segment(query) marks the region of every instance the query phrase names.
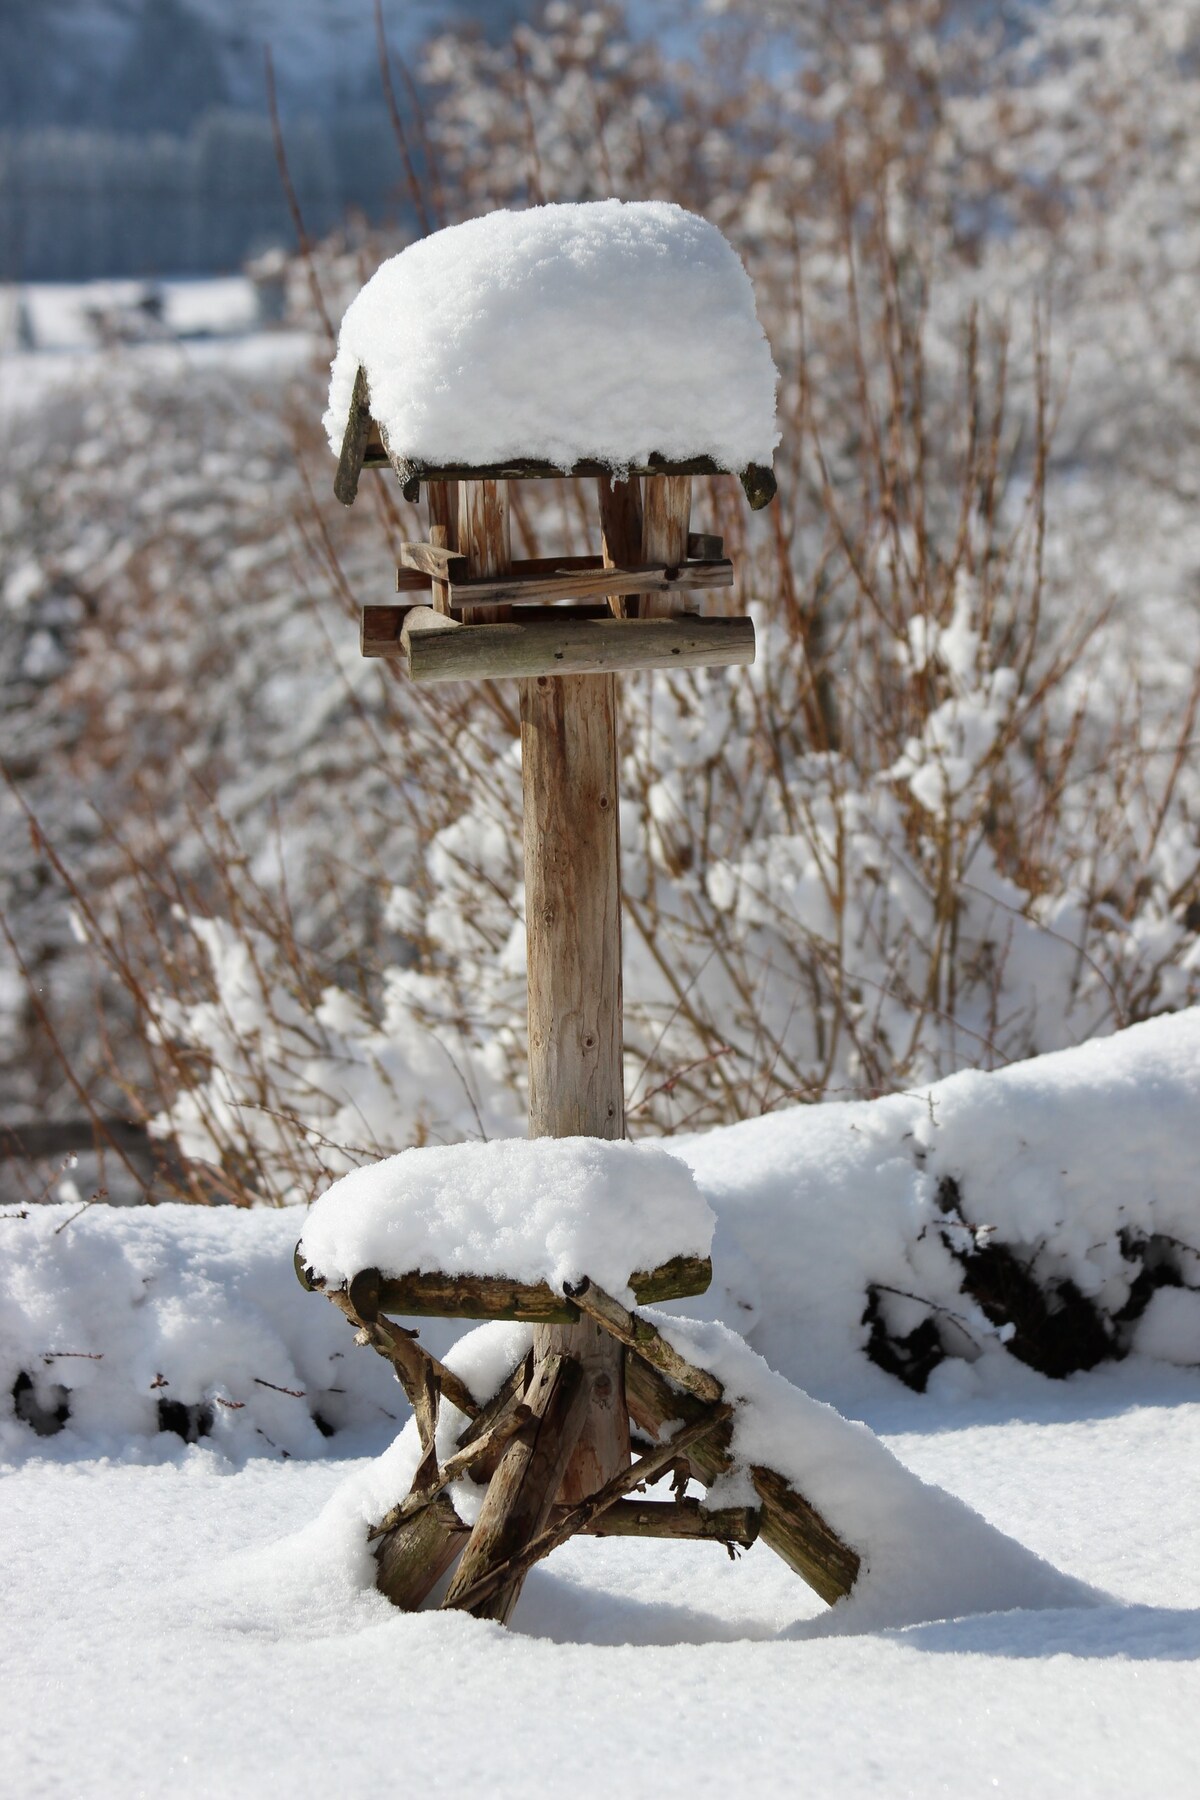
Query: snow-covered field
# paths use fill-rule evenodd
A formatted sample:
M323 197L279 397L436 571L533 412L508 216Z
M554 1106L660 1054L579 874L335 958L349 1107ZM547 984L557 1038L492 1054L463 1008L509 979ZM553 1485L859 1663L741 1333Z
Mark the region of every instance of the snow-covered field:
M864 1420L904 1466L974 1508L975 1521L924 1488L900 1489L891 1558L915 1526L907 1569L869 1566L858 1596L828 1612L762 1544L733 1561L718 1546L575 1539L531 1573L510 1632L454 1614L399 1615L371 1589L358 1520L404 1458L405 1438L383 1457L399 1392L382 1361L355 1346L339 1314L294 1284L289 1252L304 1215L294 1210L47 1208L5 1215L0 1379L25 1395L0 1423L6 1552L0 1683L6 1714L3 1792L39 1795L325 1793L331 1785L409 1791L618 1795L633 1779L666 1794L729 1790L849 1795L1191 1795L1200 1776L1191 1709L1200 1644L1200 1529L1193 1498L1200 1420L1191 1263L1146 1306L1174 1297L1153 1333L1125 1339L1126 1359L1056 1382L1015 1361L1002 1328L972 1349L961 1331L922 1395L870 1364L856 1295L933 1236L933 1195L954 1168L966 1216L979 1201L1007 1243L1023 1223L1030 1267L1045 1281L1069 1268L1113 1319L1127 1316L1116 1249L1125 1226L1183 1235L1195 1201L1200 1015L1192 1012L994 1075L954 1077L921 1096L799 1110L681 1144L718 1221L711 1309L734 1322L791 1378ZM928 1254L907 1275L944 1311L951 1266ZM162 1399L183 1409L198 1442L154 1430ZM26 1420L70 1408L64 1428L36 1437ZM928 1120L925 1144L911 1144L917 1111ZM450 1327L422 1331L445 1354ZM990 1527L1045 1560L1022 1559Z

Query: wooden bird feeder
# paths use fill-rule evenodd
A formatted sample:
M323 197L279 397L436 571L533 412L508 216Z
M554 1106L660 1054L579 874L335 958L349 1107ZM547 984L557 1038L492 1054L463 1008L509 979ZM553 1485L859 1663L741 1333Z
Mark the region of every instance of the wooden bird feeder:
M409 502L427 502L428 538L401 546L397 603L367 606L362 613L362 654L402 658L416 683L517 678L520 695L528 968L530 1137L624 1137L617 675L635 670L752 664L756 647L751 619L703 616L703 595L732 586L735 572L719 538L690 531L692 480L735 473L754 509L770 503L775 477L761 462L730 468L707 453L677 460L652 455L615 469L611 459L581 454L562 467L535 453L490 462L436 461L413 455L372 407L372 375L356 368L334 490L349 505L364 468L394 470ZM489 1270L470 1280L434 1271L366 1272L331 1296L370 1343L392 1361L412 1399L425 1454L412 1490L375 1529L379 1587L401 1607L419 1606L462 1549L445 1604L506 1621L531 1563L577 1530L749 1542L760 1528L758 1512L707 1512L682 1499L652 1505L626 1496L667 1469L710 1482L730 1466L731 1410L713 1377L685 1362L647 1320L587 1283L568 1294L522 1287ZM456 1378L387 1315L531 1319L535 1343L530 1358L483 1408ZM513 559L509 523L509 484L553 477L597 483L602 545L598 556ZM850 1590L859 1558L780 1475L755 1469L763 1537L830 1602ZM708 1261L682 1257L630 1281L638 1304L704 1292L712 1276ZM472 1419L455 1456L439 1467L432 1440L441 1394ZM465 1471L489 1483L477 1524L468 1535L445 1491ZM632 1462L630 1424L652 1447ZM600 211L582 207L537 209L544 214ZM646 371L628 369L632 394Z

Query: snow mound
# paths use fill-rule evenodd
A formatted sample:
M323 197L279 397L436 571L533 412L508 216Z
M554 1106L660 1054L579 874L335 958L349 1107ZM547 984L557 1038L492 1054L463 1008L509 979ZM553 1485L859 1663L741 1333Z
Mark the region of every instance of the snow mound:
M324 423L334 452L340 452L359 367L366 371L371 409L393 455L422 463L485 466L521 455L568 468L587 458L623 468L657 454L674 461L705 455L736 473L752 463L769 464L780 435L775 422L776 372L745 268L717 228L674 204L608 201L500 211L436 232L384 263L351 303L342 321Z
M11 1397L11 1408L0 1409L0 1457L20 1460L32 1454L78 1455L81 1447L127 1456L131 1443L142 1443L141 1455L174 1456L180 1440L202 1440L234 1462L256 1455L314 1458L344 1450L346 1431L376 1432L406 1414L403 1392L383 1360L355 1349L343 1319L328 1304L302 1294L292 1267L296 1214L165 1204L152 1208L48 1206L6 1216L6 1255L0 1263L0 1394Z
M556 1289L585 1276L630 1301L629 1275L656 1267L678 1255L708 1255L716 1222L689 1169L658 1146L570 1138L504 1140L410 1149L341 1178L315 1203L306 1219L299 1254L325 1284L339 1288L367 1267L395 1277L414 1271L501 1276L520 1282L547 1282Z

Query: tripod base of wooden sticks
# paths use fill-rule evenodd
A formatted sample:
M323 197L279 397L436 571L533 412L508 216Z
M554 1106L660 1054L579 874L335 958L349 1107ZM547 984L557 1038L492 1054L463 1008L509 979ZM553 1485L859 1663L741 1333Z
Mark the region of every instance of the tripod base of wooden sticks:
M376 1587L401 1609L419 1609L459 1557L441 1606L506 1623L531 1566L576 1534L712 1540L734 1553L760 1538L829 1604L850 1593L859 1572L859 1556L781 1473L762 1464L748 1470L759 1505L709 1509L684 1495L690 1479L708 1486L731 1469L736 1408L713 1375L685 1359L651 1321L587 1281L562 1292L493 1279L418 1275L391 1282L372 1269L329 1296L356 1328L360 1339L391 1361L412 1403L423 1453L409 1490L369 1531L377 1561ZM463 1382L383 1310L398 1300L411 1313L585 1324L601 1336L619 1361L629 1432L638 1452L593 1492L572 1500L566 1480L594 1395L582 1358L553 1349L531 1352L487 1402L480 1405ZM698 1258L677 1258L663 1270L631 1278L635 1295L653 1292L656 1298L703 1291L712 1269ZM463 1524L447 1490L464 1475L487 1486L476 1524ZM437 1452L437 1426L443 1398L469 1420L449 1454ZM670 1472L674 1497L666 1502L630 1498ZM298 1261L298 1272L306 1287L318 1285Z

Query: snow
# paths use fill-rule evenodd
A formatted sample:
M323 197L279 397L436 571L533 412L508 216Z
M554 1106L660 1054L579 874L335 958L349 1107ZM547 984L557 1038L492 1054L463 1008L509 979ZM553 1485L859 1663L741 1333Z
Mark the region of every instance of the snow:
M0 1644L8 1779L36 1795L316 1793L395 1780L447 1795L480 1778L499 1796L529 1795L531 1718L542 1768L567 1769L580 1795L611 1794L632 1746L655 1746L655 1789L785 1792L802 1766L813 1789L853 1799L877 1794L1192 1794L1200 1771L1189 1712L1200 1639L1200 1531L1192 1502L1200 1429L1193 1288L1162 1286L1141 1316L1128 1361L1054 1383L1015 1363L998 1339L918 1396L867 1363L852 1298L932 1238L929 1188L953 1171L977 1219L1046 1235L1044 1252L1084 1279L1121 1223L1192 1235L1200 1017L1192 1012L1004 1072L956 1077L918 1095L800 1110L692 1139L681 1147L717 1214L715 1286L706 1299L729 1323L655 1310L658 1327L739 1399L734 1458L779 1466L865 1554L856 1594L829 1610L761 1543L733 1562L715 1545L575 1539L530 1573L511 1631L454 1615L396 1613L373 1590L362 1525L394 1502L416 1465L412 1421L393 1439L399 1391L381 1359L357 1347L337 1310L297 1287L290 1265L299 1209L36 1207L3 1214L6 1255L0 1269L0 1383L29 1373L46 1409L69 1387L64 1428L39 1437L16 1415L0 1420L6 1507L6 1593ZM482 1398L525 1353L529 1327L488 1324L439 1349ZM218 1415L197 1443L154 1429L158 1377L169 1395ZM443 1165L500 1169L493 1192L509 1195L519 1152L501 1142ZM769 1364L840 1395L855 1424L787 1382ZM714 1504L745 1498L737 1469L711 1492ZM651 1146L657 1180L686 1166ZM479 1495L460 1482L453 1499L469 1520ZM443 1451L462 1419L443 1407ZM312 1416L341 1405L326 1439ZM740 1318L766 1361L728 1328Z
M653 1270L677 1255L708 1255L715 1220L688 1170L658 1146L582 1138L497 1141L415 1148L344 1176L314 1204L305 1223L300 1248L304 1261L325 1283L339 1288L365 1268L396 1276L415 1271L501 1276L527 1283L547 1282L557 1290L586 1276L631 1302L628 1278L633 1272Z
M384 263L351 303L342 321L325 422L332 450L340 451L359 367L366 370L371 408L393 455L431 464L461 462L483 467L516 456L544 459L563 469L590 458L618 468L658 455L679 460L706 455L735 472L754 462L769 464L780 435L774 419L776 373L745 269L724 236L707 221L670 203L605 201L495 212L434 233Z

